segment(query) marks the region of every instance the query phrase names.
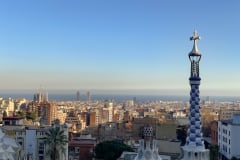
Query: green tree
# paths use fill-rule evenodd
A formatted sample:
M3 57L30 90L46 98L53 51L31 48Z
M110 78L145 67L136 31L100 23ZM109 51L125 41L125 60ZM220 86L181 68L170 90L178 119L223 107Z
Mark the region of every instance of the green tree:
M210 146L209 150L210 148L210 160L218 160L218 156L219 148L217 145L214 145Z
M186 142L187 134L187 126L185 125L179 125L176 130L177 138L177 139L181 141L181 146L184 146Z
M25 116L24 112L20 111L19 111L15 114L23 118L25 117Z
M4 109L3 116L3 117L7 117L7 113Z
M27 112L26 117L29 121L29 118L31 120L35 120L37 117L36 112L32 111L28 111L30 112Z
M46 132L46 137L45 141L46 147L46 155L50 157L51 160L60 160L61 156L60 155L65 152L66 149L64 147L67 142L68 142L67 137L68 136L64 135L64 130L63 130L58 126L59 127L50 128L48 132Z
M120 157L123 151L133 151L133 149L129 146L120 141L103 141L105 142L98 143L95 148L94 150L96 158L107 160L115 160L119 157Z

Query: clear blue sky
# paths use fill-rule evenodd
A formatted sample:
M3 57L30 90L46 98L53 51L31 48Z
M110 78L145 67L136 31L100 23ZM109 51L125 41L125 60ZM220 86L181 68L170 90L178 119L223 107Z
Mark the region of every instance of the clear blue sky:
M204 0L200 1L188 0L179 1L155 0L65 0L2 0L0 6L0 90L8 90L37 89L40 85L49 90L55 89L92 90L118 90L139 89L158 90L172 94L177 93L176 91L183 90L189 91L188 79L190 70L190 63L187 56L192 48L192 43L189 39L195 27L202 39L198 44L199 49L203 55L200 64L202 82L201 87L202 93L206 95L231 95L240 96L240 54L239 50L240 24L240 1L232 1Z

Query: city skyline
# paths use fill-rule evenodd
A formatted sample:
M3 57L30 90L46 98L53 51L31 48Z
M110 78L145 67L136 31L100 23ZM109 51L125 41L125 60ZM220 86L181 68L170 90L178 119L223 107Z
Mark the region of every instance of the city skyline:
M202 56L200 66L201 70L200 75L202 79L201 92L206 95L240 96L240 74L238 74L239 63L238 42L240 23L238 19L240 2L236 1L230 2L206 1L196 2L190 1L172 2L151 0L147 1L140 0L126 1L128 0L118 1L102 0L104 1L73 1L69 2L63 1L43 1L39 2L27 1L0 1L0 71L1 77L0 90L35 90L41 85L48 90L87 90L126 91L131 90L163 93L168 91L172 95L188 93L189 85L187 80L190 74L188 54L191 50L193 45L189 38L195 28L203 39L197 43Z

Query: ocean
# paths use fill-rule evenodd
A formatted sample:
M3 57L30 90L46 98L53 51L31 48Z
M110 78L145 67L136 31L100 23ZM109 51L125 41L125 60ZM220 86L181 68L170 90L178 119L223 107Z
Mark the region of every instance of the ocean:
M164 101L182 101L186 102L189 101L190 97L189 95L184 96L182 95L147 95L141 94L143 95L125 94L107 94L91 93L91 100L93 101L97 100L101 101L108 100L112 100L116 102L124 102L124 101L136 99L136 101L143 102ZM48 93L49 100L52 101L75 101L76 99L76 93ZM206 100L207 98L211 101L226 102L233 102L240 101L240 97L222 96L200 96L201 100ZM6 98L10 97L14 99L19 98L25 98L28 100L32 100L33 98L34 93L11 93L5 92L7 93L0 93L0 97ZM85 94L80 94L80 101L84 101L88 99L87 98Z

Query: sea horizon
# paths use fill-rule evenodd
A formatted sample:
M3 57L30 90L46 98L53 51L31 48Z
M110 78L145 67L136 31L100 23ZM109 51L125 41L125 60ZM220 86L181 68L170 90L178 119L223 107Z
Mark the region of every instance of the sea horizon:
M173 92L161 92L163 93L157 92L149 92L151 91L145 92L141 92L140 90L136 91L137 90L132 90L128 92L124 91L111 91L89 90L91 96L90 96L92 101L100 101L111 100L117 102L124 102L124 101L136 99L136 101L142 102L163 101L181 101L188 102L190 97L189 92L190 91L177 92L174 95ZM86 101L87 97L86 92L87 94L88 90L53 90L48 91L42 90L41 92L44 94L48 93L48 97L49 101L76 101L77 99L77 92L79 91L80 95L80 101ZM34 94L39 93L39 91L27 90L5 90L7 91L2 90L1 92L0 90L0 97L5 98L11 98L15 99L20 98L24 98L28 100L29 101L33 100ZM212 96L205 95L201 95L200 93L200 99L202 100L206 100L222 102L233 102L240 101L240 96L217 96L211 95Z

